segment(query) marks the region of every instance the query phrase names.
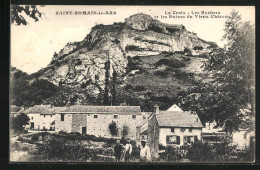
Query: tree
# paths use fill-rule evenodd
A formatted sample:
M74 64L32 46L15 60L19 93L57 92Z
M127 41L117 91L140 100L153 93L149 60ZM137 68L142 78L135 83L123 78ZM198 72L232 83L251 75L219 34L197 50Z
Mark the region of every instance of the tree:
M12 5L11 8L11 20L12 24L14 24L18 25L18 26L22 24L23 25L27 25L28 23L25 18L21 15L23 12L28 16L31 18L36 22L42 17L43 13L38 10L36 6L37 5L24 5L26 6L20 5Z
M116 105L116 95L117 97L116 92L117 76L117 73L115 69L113 67L113 75L112 90L112 105Z
M123 125L122 132L122 138L126 139L124 138L128 135L129 131L129 127L125 125Z
M109 105L109 84L110 70L110 61L108 58L108 60L105 64L105 72L106 70L105 75L105 85L104 100L104 105Z
M29 120L30 120L28 116L26 114L22 113L22 114L15 116L17 117L12 118L11 124L12 128L16 131L20 131L24 130L24 126L29 124Z
M118 128L117 127L116 122L112 121L109 125L109 129L112 136L117 136L118 132Z
M227 43L223 49L216 49L211 52L209 60L204 65L207 70L217 75L217 81L211 92L213 95L207 96L208 103L207 107L211 108L211 113L216 119L218 126L223 126L227 132L232 132L233 130L237 130L240 125L245 124L244 119L244 115L242 114L240 109L251 108L251 116L253 116L254 110L254 62L255 45L254 34L254 26L248 22L241 22L241 17L238 12L233 10L231 13L231 17L225 22L225 26L223 40L227 40ZM247 126L251 126L253 122L246 122Z

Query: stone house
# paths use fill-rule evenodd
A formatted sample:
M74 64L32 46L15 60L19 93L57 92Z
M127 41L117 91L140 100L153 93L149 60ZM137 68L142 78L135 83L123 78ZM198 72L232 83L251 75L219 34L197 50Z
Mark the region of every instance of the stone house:
M125 137L135 140L136 138L136 126L140 124L147 117L141 113L140 106L91 106L77 105L73 105L64 110L57 114L55 122L56 123L56 127L55 131L57 132L61 131L72 132L78 132L81 134L85 134L98 136L110 138L116 136L112 136L109 129L109 124L113 121L115 122L118 129L118 135L115 137L122 137L121 133L124 126L128 127L128 135Z
M24 111L24 112L30 119L29 125L26 125L25 129L40 130L55 130L55 119L56 113L57 113L65 109L64 107L54 107L51 105L36 105L34 106L29 108Z
M202 140L202 129L203 127L199 118L197 114L193 112L189 111L190 112L183 111L176 105L174 105L167 110L166 111L160 110L158 105L155 105L154 111L148 119L148 121L137 128L138 133L137 138L138 142L144 138L147 138L147 143L150 148L153 155L157 154L159 150L159 145L165 146L169 145L176 146L180 146L191 143L197 140Z

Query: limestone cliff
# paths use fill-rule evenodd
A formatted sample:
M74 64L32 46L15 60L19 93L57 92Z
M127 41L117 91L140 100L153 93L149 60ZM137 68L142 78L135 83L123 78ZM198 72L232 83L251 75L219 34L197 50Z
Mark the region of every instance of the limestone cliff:
M148 15L140 13L133 15L126 19L124 23L115 23L112 25L98 25L94 26L89 34L80 42L68 43L53 59L47 67L32 75L33 79L45 79L56 85L61 86L83 88L87 89L94 94L98 94L105 88L105 64L109 59L110 63L110 76L112 77L113 72L116 71L119 77L126 81L126 75L129 59L138 56L155 56L164 53L183 52L184 50L189 51L193 54L199 54L209 52L212 48L216 47L216 44L211 42L207 42L197 37L197 35L186 30L186 28L182 25L173 25L162 23ZM198 50L194 47L199 47Z

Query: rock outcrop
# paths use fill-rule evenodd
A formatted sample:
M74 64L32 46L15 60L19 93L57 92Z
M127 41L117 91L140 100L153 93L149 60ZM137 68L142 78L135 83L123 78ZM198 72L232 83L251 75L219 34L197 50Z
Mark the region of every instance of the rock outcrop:
M94 94L97 94L105 88L105 72L106 74L105 64L109 59L110 63L110 71L109 71L111 78L114 71L116 71L119 76L125 75L129 57L142 56L157 55L161 53L170 52L183 51L187 49L194 52L194 47L200 47L203 52L211 50L216 44L211 42L207 42L197 37L195 33L188 32L183 25L173 25L162 23L148 15L140 13L127 18L124 23L115 23L112 25L98 25L94 26L89 34L80 42L69 43L55 56L50 64L45 68L33 75L40 79L45 79L59 86L76 87L86 88Z

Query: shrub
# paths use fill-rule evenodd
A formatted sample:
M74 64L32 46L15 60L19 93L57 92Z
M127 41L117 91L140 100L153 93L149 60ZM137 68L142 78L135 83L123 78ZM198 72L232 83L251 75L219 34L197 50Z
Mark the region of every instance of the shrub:
M58 134L67 134L67 132L62 130L58 132L60 133Z
M204 48L201 46L196 46L192 49L197 50L202 50Z
M132 90L139 91L144 91L145 89L145 87L143 86L138 85Z
M109 125L109 129L112 136L116 136L118 133L118 129L116 124L113 120Z
M39 140L39 136L34 135L31 137L31 141L34 142L38 141Z
M125 90L133 89L132 85L129 84L125 86Z
M167 77L169 73L166 71L157 71L153 74L156 76L165 77Z
M26 114L22 113L23 114L18 115L14 118L11 119L11 126L14 130L16 132L20 131L19 132L25 131L24 130L24 126L29 124L29 120L30 120L28 116Z
M123 125L122 132L121 131L122 135L122 138L124 138L128 135L129 131L129 127L125 125Z
M44 156L43 157L49 160L54 160L73 161L85 161L93 158L93 160L96 156L94 152L84 147L82 141L78 140L72 142L63 138L59 138L53 137L52 138L48 138L41 147L39 147L38 153L40 153Z
M175 59L169 59L171 60L165 59L160 59L159 61L155 63L156 68L157 67L163 65L164 65L174 68L178 68L185 67L186 65L185 63Z

